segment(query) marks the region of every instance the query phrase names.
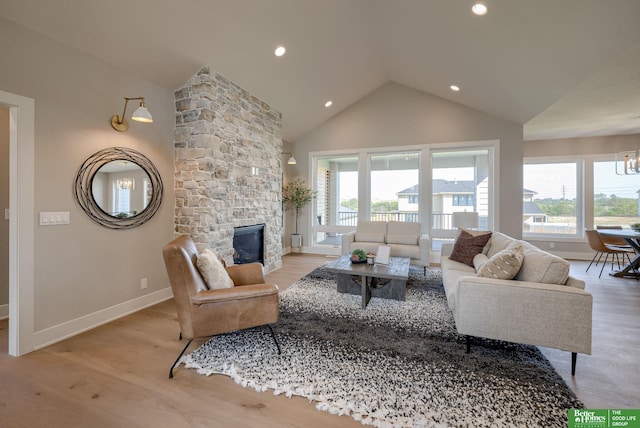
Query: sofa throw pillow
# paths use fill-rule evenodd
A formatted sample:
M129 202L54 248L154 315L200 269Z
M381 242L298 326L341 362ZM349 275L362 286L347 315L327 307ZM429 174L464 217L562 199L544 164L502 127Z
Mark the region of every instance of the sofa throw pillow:
M463 263L469 266L473 267L473 259L475 255L480 254L491 237L491 232L482 235L474 236L463 229L456 240L451 254L449 259Z
M485 254L481 253L474 256L473 261L473 265L477 273L481 268L489 259Z
M209 289L213 289L230 288L234 287L234 284L223 265L214 252L208 249L206 249L198 255L197 262L197 267Z
M517 275L521 268L524 258L523 246L519 245L511 249L506 249L497 253L483 264L478 271L478 276L497 279L511 280Z

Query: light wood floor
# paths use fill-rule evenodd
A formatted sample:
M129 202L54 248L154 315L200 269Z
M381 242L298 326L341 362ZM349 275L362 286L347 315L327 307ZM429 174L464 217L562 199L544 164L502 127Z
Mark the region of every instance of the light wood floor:
M236 385L225 376L204 377L182 367L177 369L173 380L168 379L168 369L184 344L178 341L178 326L172 302L168 301L17 359L7 355L7 320L0 321L0 427L217 427L356 427L362 425L349 417L332 415L315 409L314 404L298 397L275 396L270 392L259 393ZM585 274L586 263L576 261L572 266L573 275L586 279L594 298L593 356L579 355L576 377L570 377L570 353L544 349L544 353L588 408L639 408L640 401L640 281L611 278L604 274L600 281L594 268ZM284 267L267 277L283 289L308 272L329 260L324 256L292 254L283 257ZM201 343L194 341L192 350Z

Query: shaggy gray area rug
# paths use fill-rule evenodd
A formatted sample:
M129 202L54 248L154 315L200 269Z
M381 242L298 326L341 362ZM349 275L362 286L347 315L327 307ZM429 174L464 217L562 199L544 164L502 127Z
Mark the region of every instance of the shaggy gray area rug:
M464 339L456 333L453 317L447 305L439 270L429 270L425 278L420 270L411 268L406 302L373 298L365 310L361 309L361 297L337 293L334 276L320 267L281 293L281 316L274 328L282 349L282 355L278 353L267 329L255 329L214 337L180 361L204 375L226 374L240 384L260 391L273 390L274 394L299 395L315 402L318 409L341 415L348 415L365 424L384 427L567 427L567 409L584 407L536 347L479 339L475 339L470 355L465 353Z

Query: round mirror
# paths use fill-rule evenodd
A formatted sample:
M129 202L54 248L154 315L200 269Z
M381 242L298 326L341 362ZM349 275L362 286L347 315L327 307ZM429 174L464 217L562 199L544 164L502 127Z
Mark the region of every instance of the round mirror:
M76 176L74 188L76 199L88 216L97 223L108 228L123 229L136 227L148 221L157 211L160 205L162 197L162 183L159 173L151 161L140 153L127 148L117 147L102 150L94 154L81 165Z

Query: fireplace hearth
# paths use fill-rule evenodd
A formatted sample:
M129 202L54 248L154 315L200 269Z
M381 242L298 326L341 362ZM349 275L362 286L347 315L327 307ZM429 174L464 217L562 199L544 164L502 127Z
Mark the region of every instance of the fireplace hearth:
M243 264L257 262L264 264L264 224L263 224L248 226L234 228L233 242L234 256L233 254L234 264Z

